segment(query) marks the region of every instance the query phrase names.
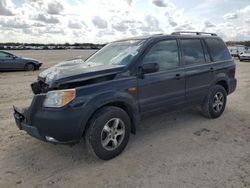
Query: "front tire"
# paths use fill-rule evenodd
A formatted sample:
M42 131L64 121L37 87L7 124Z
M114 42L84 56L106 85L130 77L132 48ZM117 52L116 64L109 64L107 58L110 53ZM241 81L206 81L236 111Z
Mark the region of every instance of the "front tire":
M25 71L34 71L35 69L35 65L31 63L27 63L29 64L26 64L24 68L25 68Z
M202 108L202 112L205 117L212 118L218 118L224 111L226 105L227 97L227 93L225 89L220 85L214 85L210 90L201 107Z
M101 109L94 114L93 118L91 118L88 129L86 130L85 139L88 150L97 157L103 160L109 160L119 155L125 148L128 142L130 134L131 128L130 118L126 112L122 108L112 106L108 106Z

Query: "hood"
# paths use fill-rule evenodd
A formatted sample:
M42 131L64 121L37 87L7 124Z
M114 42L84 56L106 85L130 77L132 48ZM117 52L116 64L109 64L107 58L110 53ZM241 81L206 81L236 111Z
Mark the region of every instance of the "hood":
M50 86L56 82L57 84L60 83L79 81L81 81L98 77L114 74L118 73L123 71L125 67L124 65L115 65L105 64L87 63L85 62L81 59L74 59L76 60L71 60L60 63L49 68L39 74L38 79L41 80Z
M250 56L250 52L244 52L240 55L242 56L246 55L244 56Z
M38 62L40 61L35 59L23 57L17 57L26 61Z

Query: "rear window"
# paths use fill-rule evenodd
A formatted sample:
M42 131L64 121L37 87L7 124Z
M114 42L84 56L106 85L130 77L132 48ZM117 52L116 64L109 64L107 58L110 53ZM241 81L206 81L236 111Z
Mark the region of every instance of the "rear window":
M205 39L205 41L207 44L210 52L213 59L213 61L219 61L230 60L232 58L226 46L222 40L216 39Z

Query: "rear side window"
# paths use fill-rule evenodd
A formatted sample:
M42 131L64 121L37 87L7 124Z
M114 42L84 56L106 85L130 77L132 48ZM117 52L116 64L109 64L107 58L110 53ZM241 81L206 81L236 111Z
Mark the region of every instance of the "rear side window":
M185 64L185 65L200 64L205 63L205 58L203 49L202 44L200 39L182 39L180 40L182 52Z
M205 41L207 45L211 55L213 59L213 61L219 61L230 60L232 58L226 46L222 40L218 39L205 39Z

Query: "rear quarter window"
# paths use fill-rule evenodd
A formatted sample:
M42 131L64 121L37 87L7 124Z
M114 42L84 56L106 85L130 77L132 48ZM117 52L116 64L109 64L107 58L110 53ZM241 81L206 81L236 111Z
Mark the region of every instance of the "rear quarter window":
M205 41L207 45L211 55L213 59L213 61L221 61L228 60L232 59L232 58L226 46L222 40L218 39L205 39Z

